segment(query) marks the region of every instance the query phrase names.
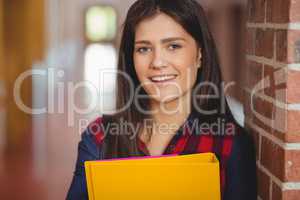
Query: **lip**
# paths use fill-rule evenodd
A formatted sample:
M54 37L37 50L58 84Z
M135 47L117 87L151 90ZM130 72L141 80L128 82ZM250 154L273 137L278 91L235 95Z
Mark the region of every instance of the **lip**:
M161 75L157 75L149 77L149 79L151 82L161 86L162 85L166 84L167 83L172 82L176 79L178 75L176 74L163 74Z

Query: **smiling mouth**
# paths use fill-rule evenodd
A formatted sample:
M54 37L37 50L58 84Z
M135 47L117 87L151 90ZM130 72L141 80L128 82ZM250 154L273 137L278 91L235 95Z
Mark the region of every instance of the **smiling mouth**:
M158 76L153 76L149 78L152 82L159 83L171 81L175 79L176 79L177 75L160 75Z

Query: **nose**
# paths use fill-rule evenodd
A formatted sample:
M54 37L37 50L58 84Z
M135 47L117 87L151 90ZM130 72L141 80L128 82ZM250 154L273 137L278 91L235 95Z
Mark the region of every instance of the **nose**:
M158 49L156 49L153 54L153 56L151 64L150 68L151 67L153 69L160 69L166 67L166 61L165 59L162 51Z

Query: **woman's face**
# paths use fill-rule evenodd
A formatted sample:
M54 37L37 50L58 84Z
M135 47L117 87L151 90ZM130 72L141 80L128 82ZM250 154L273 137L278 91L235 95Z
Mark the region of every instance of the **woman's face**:
M140 83L151 99L160 102L168 102L176 99L185 97L194 85L196 80L197 74L200 64L201 54L196 42L190 34L186 32L182 26L166 14L160 13L153 17L140 22L136 28L134 50L134 65Z

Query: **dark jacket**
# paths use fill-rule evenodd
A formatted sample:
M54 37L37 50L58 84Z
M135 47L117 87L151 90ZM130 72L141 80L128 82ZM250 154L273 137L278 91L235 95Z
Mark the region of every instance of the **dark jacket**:
M232 150L228 162L226 169L226 175L225 190L223 196L223 200L257 200L257 191L256 168L256 164L255 151L252 139L249 134L245 133L240 133L234 136L232 146ZM87 129L83 134L78 146L78 156L77 160L73 179L69 190L67 196L67 200L81 200L88 199L85 171L84 166L84 162L90 160L102 160L101 150L94 140L94 135L90 134Z

